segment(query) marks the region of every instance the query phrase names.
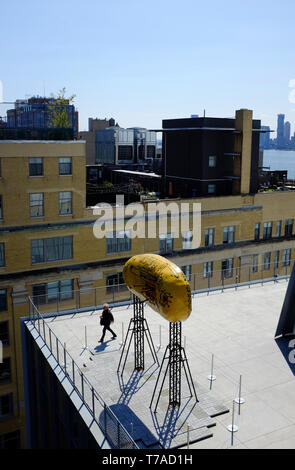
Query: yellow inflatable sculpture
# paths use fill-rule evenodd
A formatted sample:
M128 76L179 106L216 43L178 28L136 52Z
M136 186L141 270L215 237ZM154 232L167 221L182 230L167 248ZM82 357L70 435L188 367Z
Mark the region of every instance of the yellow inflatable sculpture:
M123 278L130 291L143 301L147 301L148 305L154 310L159 313L167 320L171 322L176 322L186 320L191 312L191 291L190 286L182 270L176 265L170 261L159 255L153 254L140 254L132 257L127 261L123 269Z

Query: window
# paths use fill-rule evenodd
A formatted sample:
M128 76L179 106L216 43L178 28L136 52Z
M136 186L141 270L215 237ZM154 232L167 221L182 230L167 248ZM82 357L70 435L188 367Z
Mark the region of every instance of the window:
M0 419L5 417L6 419L9 415L10 417L13 413L13 401L12 397L13 397L12 393L8 393L10 394L0 396Z
M29 158L29 176L43 176L43 158Z
M204 265L204 278L209 278L213 276L213 262L211 261L209 262L205 262Z
M255 225L254 234L254 240L259 240L260 238L260 223L256 223Z
M185 265L187 266L182 266L182 268L181 268L187 279L187 281L190 281L191 277L191 265Z
M8 346L9 344L9 332L8 321L4 322L0 322L0 341L1 341L3 346Z
M7 293L6 289L1 289L0 292L0 311L7 311Z
M222 278L229 278L233 276L233 258L231 259L227 259L222 261Z
M131 244L130 231L120 231L118 232L109 232L107 233L106 242L106 252L107 254L112 253L116 253L120 252L129 251L131 250Z
M285 249L284 251L283 249L282 260L282 265L284 266L288 266L290 265L291 257L291 249Z
M59 192L59 215L68 215L72 214L72 192L67 191L65 192Z
M264 223L263 232L263 239L270 239L272 236L272 222L266 222Z
M58 300L61 301L65 300L72 299L74 295L73 290L73 280L63 280L61 281L57 281L49 283L45 283L33 286L33 292L34 304L38 305L46 303L54 302Z
M279 257L280 253L279 251L275 251L274 256L274 269L278 268L279 266Z
M209 229L205 229L205 246L210 246L214 245L214 228L207 228Z
M162 234L162 236L160 233L160 253L171 253L173 250L173 234L165 234L167 235Z
M271 253L269 252L263 254L263 270L269 270L270 268L271 257Z
M115 292L120 292L126 290L127 288L123 278L122 272L118 273L116 273L108 275L107 276L106 281L107 293L109 294Z
M132 160L133 156L133 150L132 146L125 146L119 145L118 148L118 160Z
M281 231L282 221L277 221L276 224L276 235L274 236L279 237L281 236Z
M4 267L5 265L5 246L3 242L1 242L0 245L0 267Z
M223 228L223 243L234 243L235 239L235 226L228 226Z
M0 195L0 219L3 219L3 206L2 195Z
M34 193L29 195L30 201L30 217L40 217L44 216L44 197L43 193Z
M0 450L3 449L20 449L20 432L18 431L14 431L14 432L3 434L0 437Z
M31 260L32 264L71 259L73 258L73 236L66 236L64 237L59 237L43 239L35 240L31 240Z
M10 358L4 358L2 364L0 361L0 385L3 385L11 382L11 367Z
M72 175L72 158L70 157L67 157L63 158L59 158L59 175Z
M193 232L189 230L190 231L183 232L182 235L182 249L190 249L192 246L192 240Z
M147 145L147 150L146 157L149 158L155 158L156 153L156 149L154 145Z
M208 194L215 194L216 189L216 185L214 184L208 184Z
M295 220L291 219L287 219L285 222L285 236L289 236L292 235L293 229L293 221Z
M258 255L256 254L257 255L253 255L252 271L254 273L258 272Z
M143 145L139 145L138 148L138 159L140 160L144 160L145 156L145 146Z
M214 168L212 167L216 167L216 156L209 156L209 167Z

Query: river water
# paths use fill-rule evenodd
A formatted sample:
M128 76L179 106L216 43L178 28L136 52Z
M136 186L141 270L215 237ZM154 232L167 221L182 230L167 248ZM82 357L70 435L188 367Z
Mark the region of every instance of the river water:
M288 179L295 179L295 150L264 150L263 157L263 167L270 167L271 170L288 170Z

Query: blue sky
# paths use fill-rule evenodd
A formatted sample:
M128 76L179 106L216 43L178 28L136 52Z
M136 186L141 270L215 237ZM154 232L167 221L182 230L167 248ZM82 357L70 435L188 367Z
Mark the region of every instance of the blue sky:
M87 129L88 117L114 117L122 127L141 126L151 128L161 127L162 119L202 114L205 108L207 116L232 117L237 108L253 109L255 118L261 119L263 124L276 128L276 115L281 111L291 123L291 132L295 132L295 104L289 101L289 81L295 78L295 61L294 32L295 0L268 1L214 0L205 2L196 0L150 0L146 2L113 0L109 2L98 0L54 0L44 2L33 0L15 0L1 3L0 11L1 21L0 77L3 84L3 101L12 101L32 95L49 95L66 86L68 94L76 94L75 103L80 113L80 129Z

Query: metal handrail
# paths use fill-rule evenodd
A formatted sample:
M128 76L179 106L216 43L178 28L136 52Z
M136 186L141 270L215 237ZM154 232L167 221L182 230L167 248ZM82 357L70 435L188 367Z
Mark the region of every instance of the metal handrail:
M104 427L96 417L95 410L95 399L98 401L104 414L109 416L115 423L119 431L119 437L122 433L125 437L125 447L134 449L138 448L137 444L120 421L108 406L100 395L85 376L71 355L46 322L31 298L29 296L30 314L30 319L34 322L34 326L37 330L52 354L63 369L67 377L89 411L92 415L97 424L102 431L115 448L121 448L121 438L117 445L117 443L112 434L109 431L108 433L106 415L104 419ZM92 408L85 399L85 385L87 385L89 390L91 391ZM80 374L82 393L79 389L75 380L75 368ZM71 362L73 374L73 380L67 368L67 358L69 358ZM59 345L63 348L61 352L64 359L63 367L60 363L60 352ZM56 356L52 346L52 335L55 340L56 346ZM46 335L46 327L48 331L48 335ZM49 337L49 345L47 339ZM33 313L31 310L32 307Z
M204 272L192 273L188 279L193 295L202 292L209 292L215 290L222 290L231 286L237 287L240 285L250 285L279 279L289 277L291 272L291 267L295 259L291 259L288 265L283 265L281 259L279 267L275 261L267 263L268 269L266 269L266 264L262 263L255 266L255 272L253 269L253 264L248 264L238 267L232 267L231 270L212 270L209 276L205 276ZM34 300L34 303L42 307L46 306L46 312L58 313L62 310L69 310L66 307L61 310L62 302L65 306L67 301L71 300L76 303L75 309L80 310L80 298L83 294L87 295L92 294L93 300L92 304L88 303L87 307L92 307L95 309L106 301L109 303L115 304L120 301L132 301L132 296L125 283L110 286L86 287L82 289L74 289L66 293L72 295L67 299L63 299L59 293L56 298L51 300L47 294L43 295L31 296L30 298ZM207 282L207 286L203 288L198 289L197 282ZM241 281L240 277L243 274L247 276L247 280ZM104 302L98 302L99 294L101 294L101 298L104 298ZM220 275L220 283L216 283L216 278ZM120 298L116 298L116 296L121 296L125 293L124 299ZM272 273L266 277L265 273ZM228 284L232 278L233 282ZM257 278L260 272L261 277ZM281 272L285 269L285 273Z

